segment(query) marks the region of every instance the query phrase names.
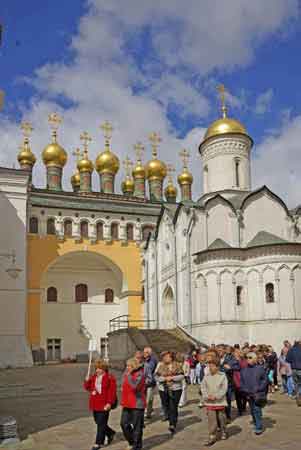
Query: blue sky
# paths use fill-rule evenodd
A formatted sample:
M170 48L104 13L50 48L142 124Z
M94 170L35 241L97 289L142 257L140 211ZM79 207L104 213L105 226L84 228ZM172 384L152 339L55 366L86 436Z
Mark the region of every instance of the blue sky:
M147 149L145 160L150 154L146 136L152 131L159 131L163 138L160 156L180 169L181 163L177 155L182 146L189 147L191 153L196 195L201 194L201 167L196 148L208 124L218 116L218 104L215 87L222 81L229 91L230 114L243 122L257 145L254 149L253 176L254 186L265 183L292 204L298 202L296 187L300 170L301 138L300 42L301 32L299 4L298 0L252 0L230 0L222 3L217 0L188 0L184 5L178 0L143 2L136 0L116 0L109 2L102 0L72 0L72 9L69 0L46 2L35 0L20 1L11 0L0 7L0 19L4 27L2 47L0 51L0 87L6 94L5 105L0 118L0 163L12 165L22 137L18 129L20 120L29 119L34 125L32 147L38 157L49 140L47 114L57 109L64 117L60 140L70 154L79 143L78 136L84 128L92 134L91 158L101 150L103 140L98 125L107 118L115 126L114 149L121 159L128 154L134 159L132 146L138 139L143 141ZM36 185L45 184L45 170L40 162L35 169ZM74 170L74 162L71 155L66 170L65 187L69 189L68 179Z

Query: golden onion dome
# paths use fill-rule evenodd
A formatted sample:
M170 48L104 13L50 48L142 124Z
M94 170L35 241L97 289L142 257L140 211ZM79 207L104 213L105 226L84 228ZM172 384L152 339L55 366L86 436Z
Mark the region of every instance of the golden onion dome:
M77 166L79 172L88 172L92 173L94 169L94 166L92 161L87 158L89 157L83 157L82 159L78 161Z
M66 151L56 142L52 142L52 143L45 147L45 148L42 153L42 157L43 161L46 166L55 166L64 167L67 161L68 157Z
M96 169L98 173L108 173L115 174L119 171L120 163L118 157L113 153L109 150L105 150L105 151L99 154L96 159L95 164Z
M27 165L34 166L35 162L36 162L36 158L35 156L28 145L23 145L25 146L22 146L17 158L20 165Z
M162 180L166 177L167 173L167 168L165 163L155 158L151 160L146 164L146 173L147 179L151 180L154 179L158 179Z
M70 181L71 179L71 183L73 187L79 187L80 185L80 173L77 171L76 173L72 175Z
M168 183L168 184L164 191L165 196L167 199L170 198L176 198L177 196L177 188L172 183Z
M193 182L193 177L192 175L187 168L184 168L182 172L178 177L178 181L179 185L191 185Z
M204 141L214 136L237 133L247 135L247 131L245 127L238 120L227 117L223 117L213 122L208 128L204 137Z
M134 180L132 178L128 177L122 182L121 186L123 194L130 193L134 193L134 187L135 189Z
M146 172L145 168L141 163L137 163L137 164L134 168L132 172L132 175L134 179L139 179L137 178L144 179L146 178Z

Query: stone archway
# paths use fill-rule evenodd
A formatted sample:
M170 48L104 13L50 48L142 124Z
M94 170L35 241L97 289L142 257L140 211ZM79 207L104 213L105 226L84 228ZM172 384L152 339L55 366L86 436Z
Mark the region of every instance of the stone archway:
M175 327L176 323L176 311L174 294L172 288L168 285L167 285L163 293L162 300L162 313L163 311L162 320L162 324L163 328L167 329L171 329Z

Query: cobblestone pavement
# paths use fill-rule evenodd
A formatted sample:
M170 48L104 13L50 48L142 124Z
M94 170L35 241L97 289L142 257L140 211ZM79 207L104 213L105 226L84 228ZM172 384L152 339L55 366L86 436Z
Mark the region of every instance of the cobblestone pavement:
M90 450L93 443L95 432L95 425L87 409L87 394L80 389L86 367L79 365L51 366L0 372L0 414L11 414L17 418L23 438L30 434L30 438L14 448L25 450ZM297 408L296 403L277 393L272 396L269 404L264 411L264 420L266 431L263 435L258 437L253 434L249 415L235 419L228 427L229 440L216 443L213 449L244 450L301 450L301 408ZM144 449L173 450L198 450L204 448L203 444L207 437L205 411L198 408L197 388L191 386L188 405L180 411L178 432L172 439L167 430L167 423L160 421L158 397L156 400L154 418L146 426L144 436ZM116 439L110 447L113 450L125 450L126 446L119 429L120 408L111 413L110 423L118 432Z

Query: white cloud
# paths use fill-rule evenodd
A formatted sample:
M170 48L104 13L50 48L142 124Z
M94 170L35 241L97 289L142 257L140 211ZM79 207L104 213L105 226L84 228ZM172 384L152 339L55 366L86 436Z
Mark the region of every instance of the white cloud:
M274 95L273 89L270 88L264 92L259 95L258 96L256 100L255 109L255 113L258 115L262 115L269 111L270 111L271 107L272 100Z
M146 142L149 132L156 130L164 137L159 156L179 167L181 163L177 155L183 146L190 147L192 158L191 164L195 179L195 190L198 195L201 189L200 166L197 145L205 132L200 126L191 131L181 140L168 113L170 108L177 110L177 120L184 123L191 116L205 118L210 108L203 88L212 69L231 70L237 66L244 66L252 61L256 47L266 38L283 29L289 20L297 16L297 0L230 0L223 2L216 0L169 0L148 2L139 0L115 0L111 2L100 0L89 0L87 11L80 21L78 31L72 40L73 60L67 64L61 61L40 67L29 81L36 92L26 109L20 105L22 116L33 123L35 129L32 139L32 148L40 160L41 151L50 139L46 115L55 110L61 112L64 118L64 122L59 133L60 141L69 153L69 161L65 171L65 187L70 188L69 179L75 166L70 153L79 145L79 135L85 128L93 137L90 154L93 159L102 148L103 140L98 125L107 118L114 124L113 148L122 160L127 153L133 157L132 145L138 140ZM21 139L17 124L2 117L0 124L1 143L0 158L3 164L12 164ZM40 161L35 167L34 180L36 185L45 185L45 170ZM72 106L63 108L61 99L67 99ZM232 104L242 102L241 98L232 97ZM97 175L94 173L94 187L97 188ZM149 30L148 37L144 34L145 30ZM149 148L146 158L150 157Z
M256 149L256 153L253 160L253 166L254 182L255 186L261 186L265 184L273 191L285 200L292 207L300 203L301 179L300 175L301 161L301 153L300 149L301 135L301 116L297 116L284 124L282 129L278 131L278 135L267 136Z

